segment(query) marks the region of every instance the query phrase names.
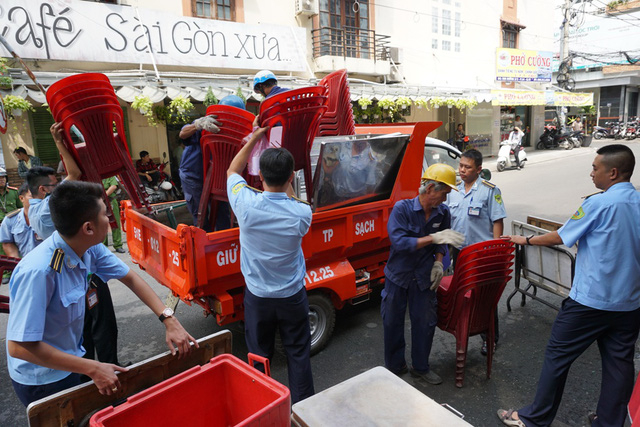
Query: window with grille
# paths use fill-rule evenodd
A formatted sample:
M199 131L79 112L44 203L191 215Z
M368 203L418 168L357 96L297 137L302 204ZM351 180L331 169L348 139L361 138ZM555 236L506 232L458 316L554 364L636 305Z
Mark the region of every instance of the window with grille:
M434 49L438 49L438 39L432 39L432 48Z
M455 52L460 52L461 50L461 44L458 42L456 42L455 45Z
M455 15L455 27L454 34L456 37L460 37L461 33L461 14L458 12L456 12Z
M443 40L442 43L442 50L445 51L450 51L451 49L451 42L449 41Z
M517 48L517 31L510 30L506 29L503 29L503 48Z
M443 10L442 13L442 31L443 35L451 35L451 11L447 10Z
M192 8L193 16L204 18L223 20L230 21L235 21L235 0L192 0Z
M370 30L369 13L369 0L320 0L319 5L320 11L319 15L321 46L320 50L323 55L343 56L356 58L369 59L373 58L375 54L374 32Z

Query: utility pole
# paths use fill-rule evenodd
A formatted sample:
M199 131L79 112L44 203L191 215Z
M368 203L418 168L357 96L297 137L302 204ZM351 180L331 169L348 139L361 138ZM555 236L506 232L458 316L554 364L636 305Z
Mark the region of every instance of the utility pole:
M571 0L564 0L564 4L562 8L562 15L561 34L559 58L560 60L560 64L558 72L559 74L568 74L569 68L567 64L564 68L563 66L568 55L569 27L569 10L571 6ZM564 133L566 125L566 107L562 106L556 108L559 119L560 130Z

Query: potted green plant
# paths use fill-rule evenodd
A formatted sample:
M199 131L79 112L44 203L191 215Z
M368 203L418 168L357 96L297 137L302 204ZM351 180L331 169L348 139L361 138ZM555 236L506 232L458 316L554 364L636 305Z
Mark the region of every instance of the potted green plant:
M395 104L399 109L404 110L411 105L412 102L410 98L405 96L400 96L396 99Z
M9 74L9 70L7 64L7 58L0 58L0 87L4 89L11 89L13 80Z
M171 123L171 113L167 107L163 105L157 105L152 108L154 116L155 116L156 120L166 125L170 123Z
M369 110L374 122L378 121L381 117L382 113L382 109L378 102L378 105L373 106L368 109Z
M22 115L23 111L35 111L31 103L21 96L8 95L3 98L4 105L7 112L9 116L9 118L13 119Z
M389 97L384 97L378 101L378 106L385 110L394 109L396 105L394 101Z
M176 123L180 122L185 123L188 121L187 113L194 109L194 107L191 101L181 96L178 96L170 102L169 107L170 112L175 118Z
M424 97L419 97L415 99L414 103L418 109L420 109L424 108L428 110L429 109L429 105L428 100Z
M131 105L133 109L138 110L142 115L146 117L148 122L150 126L156 126L157 124L154 116L153 109L153 104L151 100L148 96L144 95L137 95Z
M203 104L207 107L211 105L215 105L219 102L215 95L214 95L213 91L211 87L208 87L207 92L204 99Z
M440 97L433 97L430 99L430 103L433 108L438 108L446 103L444 98Z
M369 97L365 96L362 96L358 101L358 105L364 110L366 110L373 102Z

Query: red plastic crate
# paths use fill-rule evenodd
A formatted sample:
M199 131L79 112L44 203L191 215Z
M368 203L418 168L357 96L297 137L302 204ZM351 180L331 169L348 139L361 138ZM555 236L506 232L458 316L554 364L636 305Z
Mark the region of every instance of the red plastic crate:
M290 426L290 392L286 387L248 365L232 355L224 354L211 359L209 364L192 368L128 398L127 402L115 407L106 408L91 416L90 426L132 426L151 425L155 427L164 426Z

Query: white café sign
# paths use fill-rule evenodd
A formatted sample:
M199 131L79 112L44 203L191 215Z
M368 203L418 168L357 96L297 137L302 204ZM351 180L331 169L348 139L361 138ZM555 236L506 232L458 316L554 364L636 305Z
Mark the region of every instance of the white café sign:
M301 28L261 24L257 25L187 17L149 9L138 9L140 20L134 7L111 5L75 0L1 0L0 5L0 32L22 58L96 62L139 63L151 64L150 47L157 64L190 67L229 68L250 70L269 69L276 71L306 71L306 31ZM4 48L0 47L0 55L8 56Z

